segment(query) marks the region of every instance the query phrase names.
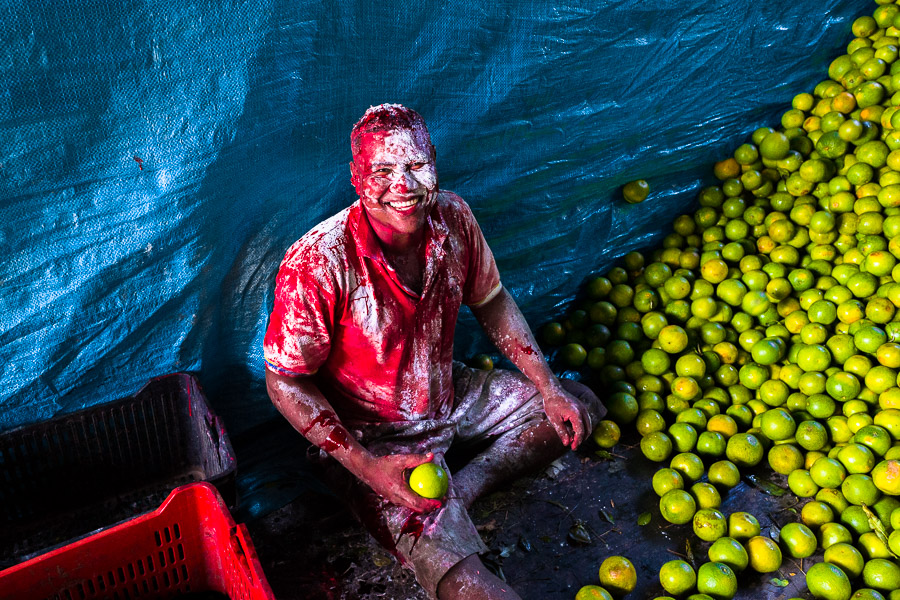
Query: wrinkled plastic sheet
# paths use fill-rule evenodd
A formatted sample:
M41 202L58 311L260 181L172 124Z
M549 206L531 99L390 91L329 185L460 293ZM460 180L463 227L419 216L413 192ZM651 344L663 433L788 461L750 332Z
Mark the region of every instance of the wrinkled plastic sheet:
M690 208L701 185L712 182L710 167L762 125L776 125L794 94L811 90L851 39L850 22L876 8L871 1L825 0L764 3L747 0L660 0L651 4L620 1L428 0L422 2L170 1L134 2L20 0L0 3L0 371L0 430L131 394L150 377L175 371L197 370L215 409L234 436L276 416L264 392L261 343L271 305L275 273L286 248L316 223L354 201L348 170L350 128L369 105L401 101L424 114L437 147L441 184L469 200L497 257L503 280L534 325L557 315L571 302L585 276L609 268L622 253L658 243L674 216ZM489 348L468 313L457 328L458 357ZM619 186L635 178L646 178L654 190L643 205L626 205L620 200Z

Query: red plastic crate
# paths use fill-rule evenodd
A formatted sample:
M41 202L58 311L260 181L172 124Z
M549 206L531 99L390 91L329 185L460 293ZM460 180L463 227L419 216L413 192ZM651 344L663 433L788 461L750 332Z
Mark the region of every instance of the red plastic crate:
M0 572L0 596L5 600L28 600L159 599L199 592L219 592L234 600L275 600L245 526L236 524L222 498L212 485L202 482L181 486L172 492L158 510L131 519Z
M211 409L196 378L185 372L153 378L134 395L0 434L0 569L9 567L38 554L121 521L154 510L177 486L207 480L217 487L230 508L236 505L236 459L221 419Z

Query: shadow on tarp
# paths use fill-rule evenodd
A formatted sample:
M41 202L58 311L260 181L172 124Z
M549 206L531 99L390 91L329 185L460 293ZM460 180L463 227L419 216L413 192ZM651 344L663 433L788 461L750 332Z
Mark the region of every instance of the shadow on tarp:
M0 10L0 253L0 431L132 394L150 377L177 371L199 371L209 399L235 441L249 434L239 469L252 504L268 488L284 494L305 480L302 468L252 431L276 416L264 389L261 345L279 261L290 244L322 219L354 201L347 170L349 129L370 104L403 102L424 114L437 148L441 185L469 201L496 256L504 283L534 325L557 316L570 303L584 277L610 267L623 253L657 244L674 216L692 208L699 185L713 182L708 169L761 125L775 125L795 94L812 90L851 38L850 23L876 6L867 0L798 0L776 6L751 0L660 0L651 5L613 0L568 2L447 0L323 3L259 0L221 5L184 0L124 4L28 0ZM489 349L469 312L463 312L457 332L457 358ZM649 179L654 193L640 206L621 203L620 185L638 177Z
M234 516L238 522L246 522L263 516L286 505L306 493L312 493L333 496L332 492L318 479L306 458L306 452L312 446L284 419L280 417L255 426L232 439L232 444L238 460L237 488L239 500L239 507Z
M149 377L177 371L198 371L214 408L235 435L275 415L262 390L262 342L277 266L287 247L317 222L354 201L348 178L348 131L368 106L386 101L403 102L424 114L437 147L441 184L469 201L497 258L503 281L533 324L553 317L569 303L583 277L609 267L622 253L656 244L674 215L691 208L700 182L711 181L708 165L728 154L759 125L775 125L795 93L811 90L850 39L851 20L875 8L863 0L800 0L772 7L752 0L661 0L650 6L618 0L555 2L447 0L323 3L255 0L227 5L181 0L122 4L28 0L0 12L0 243L0 379L0 431L131 394ZM457 357L484 350L487 344L465 312L457 334ZM618 188L637 177L649 179L654 191L642 205L623 205Z

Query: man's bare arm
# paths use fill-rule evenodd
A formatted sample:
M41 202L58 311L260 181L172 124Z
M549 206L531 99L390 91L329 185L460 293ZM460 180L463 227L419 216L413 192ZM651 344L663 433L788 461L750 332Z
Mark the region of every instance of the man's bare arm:
M578 447L591 427L590 418L586 408L563 388L547 364L524 317L510 294L503 288L495 297L485 304L472 307L472 311L490 339L507 358L527 377L533 382L544 399L544 408L563 444L574 449Z
M314 381L308 377L293 377L277 374L267 369L266 374L267 390L274 405L293 427L313 444L327 452L358 478L385 499L395 504L405 506L419 512L427 512L440 506L440 501L423 498L414 492L406 483L405 471L433 459L433 454L404 454L375 457L354 438L344 426Z

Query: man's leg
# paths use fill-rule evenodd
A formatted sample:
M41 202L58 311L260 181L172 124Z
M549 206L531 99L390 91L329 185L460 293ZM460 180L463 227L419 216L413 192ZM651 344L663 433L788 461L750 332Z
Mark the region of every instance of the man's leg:
M501 484L537 470L563 455L569 449L563 445L549 421L545 417L523 430L515 429L500 435L487 450L477 456L453 476L464 506L469 508L477 498L495 489ZM561 384L587 407L593 424L598 423L606 411L596 396L587 386L571 380L561 380Z
M437 587L437 597L441 600L453 600L457 599L470 600L520 600L520 596L513 591L510 586L491 573L480 560L477 554L473 554L453 566L440 581Z

